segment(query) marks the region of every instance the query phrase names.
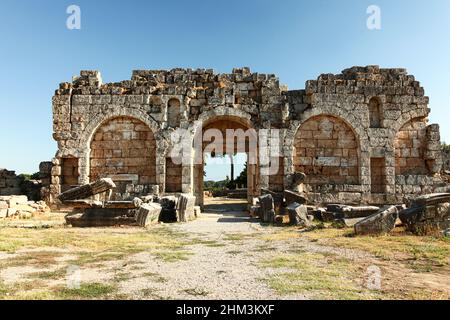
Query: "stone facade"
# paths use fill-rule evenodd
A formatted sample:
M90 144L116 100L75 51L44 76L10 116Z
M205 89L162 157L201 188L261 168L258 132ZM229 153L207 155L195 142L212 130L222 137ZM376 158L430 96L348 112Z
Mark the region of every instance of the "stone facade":
M70 83L61 83L53 98L54 138L58 143L58 152L53 160L51 192L53 197L73 185L84 184L99 178L112 177L115 182L122 182L124 190L117 193L119 197L129 189L145 191L157 187L161 193L184 193L197 195L197 204L203 204L203 165L174 161L169 154L178 143L173 137L177 129L188 130L183 134L193 140L197 133L207 128L223 131L227 129L253 129L257 132L267 129L266 139L273 144L272 135L279 134L278 147L282 153L273 157L259 142L259 157L269 157L270 163L259 160L248 168L249 199L260 195L262 188L278 192L291 188L294 172L306 173L305 189L311 201L327 203L339 202L376 204L400 202L404 196L447 190L439 175L442 163L438 125L429 125L427 119L429 113L428 100L420 83L403 69L382 69L376 66L346 68L341 74L323 74L316 80L307 81L305 90L288 90L275 75L252 73L248 68L236 69L230 74L217 74L210 70L173 69L169 71L153 70L134 71L131 80L104 84L98 71L84 71ZM268 174L268 167L280 162L279 171Z

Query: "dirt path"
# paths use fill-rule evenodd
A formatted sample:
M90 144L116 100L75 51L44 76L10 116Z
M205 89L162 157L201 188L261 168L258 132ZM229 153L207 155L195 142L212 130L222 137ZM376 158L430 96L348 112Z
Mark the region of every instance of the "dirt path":
M134 258L138 261L145 264L145 268L161 276L165 280L160 283L154 283L149 287L137 278L122 284L123 293L130 295L143 290L149 290L154 292L155 297L177 299L205 298L210 299L307 299L305 295L280 296L261 279L275 275L283 270L265 269L258 267L258 263L271 254L264 250L266 242L255 237L263 231L258 221L250 219L245 211L245 202L230 201L218 200L210 202L201 218L190 223L169 225L175 230L188 235L200 243L189 246L190 255L188 260L169 263L163 263L144 253L137 254Z

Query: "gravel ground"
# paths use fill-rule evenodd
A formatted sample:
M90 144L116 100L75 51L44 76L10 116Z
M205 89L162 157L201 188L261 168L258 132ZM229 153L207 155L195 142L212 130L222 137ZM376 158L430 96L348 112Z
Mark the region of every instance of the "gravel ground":
M188 260L171 263L164 262L146 253L140 253L134 256L132 260L139 263L145 271L142 276L135 274L133 278L121 283L121 292L137 299L145 291L146 298L165 299L249 299L253 300L268 299L280 299L303 300L308 299L307 295L280 295L269 287L262 279L291 271L283 268L272 269L258 267L258 263L265 259L273 258L273 252L280 253L295 249L302 249L311 252L332 252L351 259L363 259L367 257L366 253L351 250L328 247L321 245L317 245L306 240L294 239L269 243L259 237L276 231L276 227L262 227L259 221L253 220L243 210L243 205L230 202L226 205L210 202L201 218L190 223L169 225L175 230L189 235L193 238L209 241L213 245L197 244L188 247L192 254ZM160 277L160 282L150 281L144 275L150 271ZM224 202L223 198L215 201Z
M265 241L256 239L262 228L259 223L249 218L242 210L242 205L228 205L225 212L218 206L211 205L203 214L201 218L193 222L182 224L176 224L169 226L177 231L188 234L209 244L196 244L188 247L191 254L188 260L169 263L156 259L149 254L143 253L136 254L132 260L140 265L146 272L142 275L121 283L121 292L138 298L144 291L147 296L162 299L256 299L306 299L306 296L279 296L263 282L262 278L286 271L282 269L273 270L257 267L258 262L269 256L269 252L260 250L266 245ZM160 281L146 281L145 274L151 272L159 276ZM230 235L238 238L243 235L244 240L228 240Z

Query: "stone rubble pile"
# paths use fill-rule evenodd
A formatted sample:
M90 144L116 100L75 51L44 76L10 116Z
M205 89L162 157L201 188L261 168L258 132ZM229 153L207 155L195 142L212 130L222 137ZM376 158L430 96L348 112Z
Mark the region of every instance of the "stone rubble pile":
M450 193L429 194L415 198L409 205L393 205L381 207L373 206L354 206L342 204L328 204L326 208L307 205L308 201L306 195L290 190L284 190L281 208L276 207L273 200L280 195L272 192L254 199L253 204L250 208L250 215L255 218L260 218L263 223L289 224L305 228L311 227L314 220L322 222L331 222L334 227L353 227L356 235L381 235L390 233L398 226L405 226L406 230L417 235L425 235L448 234L450 225Z
M115 186L113 180L108 178L99 180L89 184L73 188L59 195L58 197L64 205L68 206L75 210L80 209L84 211L82 213L76 212L66 216L66 223L75 227L99 227L128 225L146 227L159 222L186 222L191 221L200 216L200 207L195 205L196 197L186 194L182 194L178 197L174 196L169 196L159 197L159 193L146 195L141 197L137 197L130 201L110 201L109 199ZM100 194L107 194L107 198L105 201L93 200Z
M40 214L50 211L49 207L47 206L45 202L41 201L36 202L28 200L27 196L23 195L13 196L0 196L0 219L11 218L16 218L27 219Z

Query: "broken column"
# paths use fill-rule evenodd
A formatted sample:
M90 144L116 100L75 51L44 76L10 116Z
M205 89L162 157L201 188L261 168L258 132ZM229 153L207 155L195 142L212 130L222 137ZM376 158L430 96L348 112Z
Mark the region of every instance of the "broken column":
M85 185L71 189L59 195L58 199L64 202L65 201L75 200L86 199L95 195L103 193L110 190L114 189L116 186L112 180L108 178L104 178L89 184Z

